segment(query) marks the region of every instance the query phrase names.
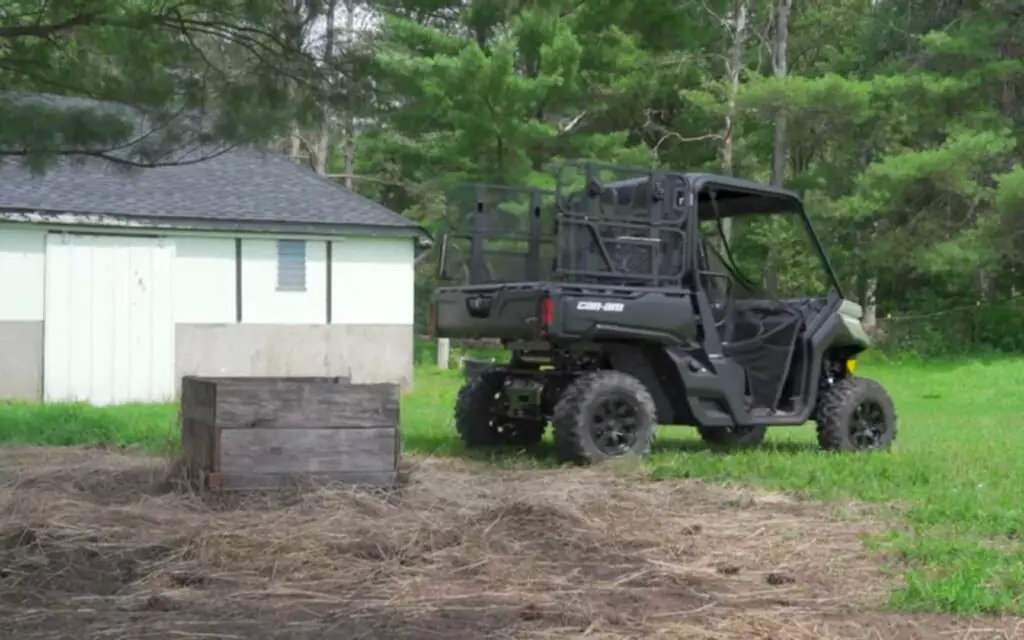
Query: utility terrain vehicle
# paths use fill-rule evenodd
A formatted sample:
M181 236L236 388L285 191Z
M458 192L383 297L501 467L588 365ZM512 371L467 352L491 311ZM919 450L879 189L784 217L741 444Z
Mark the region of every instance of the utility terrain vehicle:
M813 419L822 449L844 451L887 449L896 436L897 420L892 399L878 382L854 376L856 355L870 346L859 305L846 299L797 193L740 179L709 174L635 170L572 163L557 176L555 191L543 191L491 185L469 185L449 207L449 228L442 238L439 278L459 285L436 288L430 309L431 334L455 339L498 338L511 352L509 360L468 381L459 393L454 422L463 441L470 448L500 445L528 446L540 442L550 421L559 459L594 464L616 456L649 454L658 424L695 426L705 442L717 447L751 446L763 441L767 426L797 426ZM794 272L821 289L815 297L792 297ZM756 283L743 272L754 262ZM797 248L800 233L810 249ZM783 234L783 221L795 223Z

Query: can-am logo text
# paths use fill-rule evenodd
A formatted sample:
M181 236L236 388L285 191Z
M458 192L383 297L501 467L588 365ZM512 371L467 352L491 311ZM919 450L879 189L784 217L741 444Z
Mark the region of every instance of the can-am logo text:
M624 309L624 304L615 302L580 301L576 306L576 310L587 311L618 312L622 312Z

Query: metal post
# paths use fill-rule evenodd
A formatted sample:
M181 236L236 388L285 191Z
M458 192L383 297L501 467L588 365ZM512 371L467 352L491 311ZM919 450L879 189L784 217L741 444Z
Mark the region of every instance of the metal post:
M439 338L437 342L437 366L441 369L448 369L450 366L450 338Z

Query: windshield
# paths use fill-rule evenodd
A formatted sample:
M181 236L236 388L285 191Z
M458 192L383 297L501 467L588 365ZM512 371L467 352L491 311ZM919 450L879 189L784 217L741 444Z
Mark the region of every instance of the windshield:
M732 282L733 294L739 297L784 299L823 297L836 285L832 273L806 220L798 201L771 196L730 193L723 198L723 191L697 200L707 266L702 269L727 275Z

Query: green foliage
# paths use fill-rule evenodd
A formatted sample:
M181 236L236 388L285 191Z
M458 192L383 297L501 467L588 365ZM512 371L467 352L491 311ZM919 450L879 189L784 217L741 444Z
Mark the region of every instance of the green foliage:
M781 112L788 117L788 185L805 192L810 213L846 290L866 304L876 303L879 316L932 314L955 306L1006 299L1024 286L1024 218L1024 172L1014 166L1024 119L1024 40L1020 14L1007 1L978 6L857 1L799 3L792 18L788 77L775 77L762 39L772 20L770 3L747 3L747 36L740 50L740 85L732 113L726 68L734 25L725 18L738 4L721 0L682 6L662 0L524 5L481 2L429 6L414 0L392 0L381 34L377 78L391 105L360 140L361 165L367 173L383 172L405 187L382 195L433 228L441 224L445 188L462 179L550 187L545 171L559 158L580 157L638 165L717 171L723 159L726 117L731 116L732 167L740 175L766 181L770 173L774 117ZM747 267L757 273L768 264L781 290L813 289L822 286L820 265L808 252L806 240L779 222L736 226ZM978 342L999 349L1017 349L1009 335Z
M61 156L96 157L125 166L150 166L197 160L226 145L269 141L296 121L307 120L320 93L324 71L295 39L294 16L275 0L189 0L172 4L142 0L125 3L100 0L78 3L17 0L14 9L0 12L0 113L0 157L18 158L36 171L43 171ZM54 94L128 105L136 110L79 100L69 107L38 99L37 94ZM300 3L306 18L323 12L318 0Z
M189 0L171 5L150 0L67 2L16 0L0 21L0 131L0 157L14 157L43 172L60 155L98 156L129 166L180 162L199 143L208 154L232 144L274 140L293 126L319 131L326 109L357 129L355 162L335 169L371 178L357 187L437 232L444 229L451 188L463 180L552 187L551 169L567 158L584 158L625 165L718 171L727 163L737 175L766 181L771 173L775 117L787 116L785 185L804 192L810 214L847 292L884 316L915 316L941 336L949 333L934 314L959 306L990 308L1024 290L1024 170L1018 165L1024 122L1024 20L1015 2L943 3L847 0L798 2L791 17L787 77L775 77L770 57L773 3L727 0L680 3L667 0L517 2L396 0L355 4L376 19L374 28L337 36L335 61L317 61L316 23L326 15L328 0ZM799 234L768 221L736 228L748 268L772 277L779 290L815 289L822 285L821 269ZM149 136L139 143L139 116L82 103L61 109L23 97L39 91L132 104L144 112ZM422 299L434 287L433 265L420 264L416 290ZM734 48L735 9L746 7L745 40ZM1018 349L1007 328L1005 338L984 338L988 349ZM737 87L727 71L736 64Z
M881 320L879 347L891 356L898 357L949 359L981 354L1024 353L1024 303L1019 298L995 304L977 302L940 311L934 311ZM934 308L935 301L930 300L921 308Z
M573 30L574 19L560 19L559 7L551 6L510 15L499 33L483 42L473 31L451 34L396 16L386 20L378 56L381 81L402 98L381 116L385 125L363 137L364 148L381 163L399 164L404 177L419 182L437 182L440 189L465 180L543 187L550 186L544 171L558 157L588 156L613 161L651 163L649 151L628 145L628 136L618 131L580 135L568 130L564 118L573 116L572 111L600 96L614 96L629 90L623 80L636 77L639 52L631 40L614 28L607 28L593 40L582 38ZM467 19L483 20L480 15L471 13Z

